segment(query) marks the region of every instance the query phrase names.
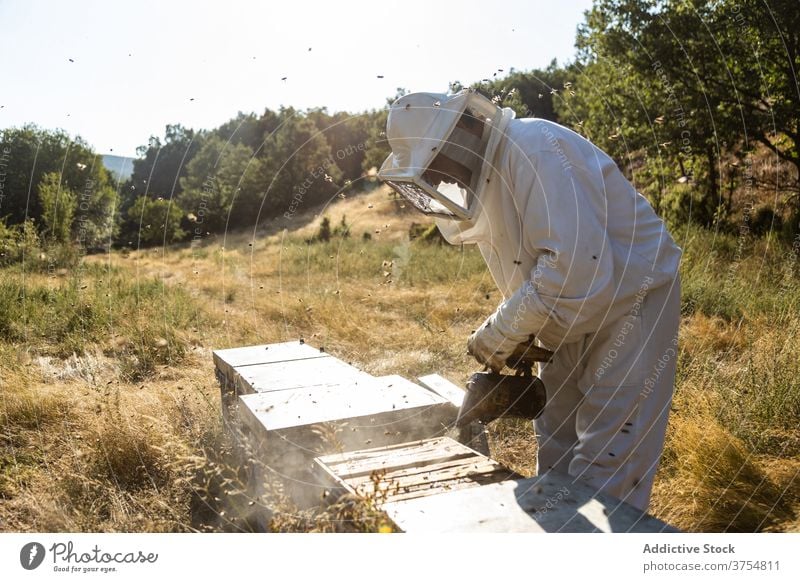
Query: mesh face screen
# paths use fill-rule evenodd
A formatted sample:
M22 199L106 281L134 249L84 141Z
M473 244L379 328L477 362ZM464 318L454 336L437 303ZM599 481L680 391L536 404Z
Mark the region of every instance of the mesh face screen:
M386 183L410 202L419 210L427 214L440 214L450 216L455 216L451 211L433 199L421 188L415 184L410 182L398 182L386 180Z

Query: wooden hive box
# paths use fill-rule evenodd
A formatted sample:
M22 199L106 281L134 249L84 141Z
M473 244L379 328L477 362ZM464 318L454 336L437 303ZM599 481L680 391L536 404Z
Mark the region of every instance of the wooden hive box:
M213 352L217 378L220 384L223 404L231 405L239 395L256 393L260 390L302 386L304 382L315 384L324 381L325 377L314 373L309 380L308 366L296 366L292 367L292 363L324 358L323 367L333 360L339 376L350 371L354 376L360 373L357 369L332 357L323 350L314 348L301 341L276 343L217 350ZM292 379L291 374L297 374L301 374Z
M358 451L322 456L314 460L317 479L330 488L333 500L345 492L361 497L379 500L381 505L423 497L428 495L471 488L502 481L519 476L493 460L450 438L441 437Z
M446 399L399 376L374 377L319 350L299 342L215 351L214 356L227 419L242 448L242 460L247 463L254 495L259 495L267 472L274 472L290 482L290 495L302 506L319 503L323 490L310 477L314 457L327 453L352 451L372 446L384 446L443 434L454 422L457 409Z
M345 492L373 500L402 531L431 533L482 532L672 532L677 530L639 510L610 496L600 493L566 475L550 472L538 477L523 478L497 463L449 438L436 438L418 442L321 457L315 460L318 480L330 487L334 497Z

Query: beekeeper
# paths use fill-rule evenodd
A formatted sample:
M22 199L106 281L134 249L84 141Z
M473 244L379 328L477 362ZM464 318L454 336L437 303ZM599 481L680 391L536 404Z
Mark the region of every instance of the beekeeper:
M468 339L467 350L481 363L499 371L516 346L534 336L540 345L556 352L551 361L540 366L539 374L546 387L548 402L542 415L534 422L538 445L537 472L553 469L569 474L644 510L648 506L653 480L663 447L675 376L680 289L678 266L681 253L662 222L609 156L572 130L542 119L516 119L513 110L499 107L472 89L453 94L415 93L401 97L390 106L386 134L392 150L378 176L422 212L434 216L444 238L451 244L477 244L504 301Z

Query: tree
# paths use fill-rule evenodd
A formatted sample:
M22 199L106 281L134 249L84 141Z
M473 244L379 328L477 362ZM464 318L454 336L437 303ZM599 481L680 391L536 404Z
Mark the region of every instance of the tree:
M739 119L744 135L744 146L749 147L749 139L758 142L768 149L779 159L794 167L794 182L787 185L776 183L777 188L791 188L795 211L800 217L800 104L800 5L796 0L723 0L719 5L715 20L711 24L715 32L729 77L711 76L708 83L712 90L719 94L724 107L723 112Z
M110 182L109 174L102 164L102 159L79 137L71 137L61 130L51 131L43 130L30 123L20 128L10 128L0 132L0 169L5 173L0 201L0 216L7 217L8 224L21 224L28 218L40 219L42 212L40 198L36 189L46 174L57 172L62 188L78 194L83 205L95 204L95 198Z
M800 113L796 71L800 64L800 6L795 0L658 0L597 0L578 35L579 59L582 70L577 99L573 106L584 113L588 123L606 125L597 135L608 135L633 148L644 145L675 162L684 176L694 168L701 183L705 184L706 196L720 208L724 203L719 189L721 150L739 148L744 157L758 141L781 159L793 165L800 177L798 120ZM611 118L625 121L612 126ZM797 192L798 180L790 186Z
M329 200L334 196L341 178L341 172L335 162L324 136L307 116L291 108L282 108L279 113L281 122L278 128L266 135L260 157L260 162L253 172L248 172L242 186L244 190L255 194L260 201L254 220L277 216L292 217L299 209Z
M45 228L44 232L45 240L54 243L69 243L71 229L77 203L77 195L61 184L61 175L55 171L44 175L37 189L42 213L41 217Z
M581 56L574 98L567 101L577 115L584 119L584 130L595 142L617 158L633 162L632 156L644 155L643 160L649 171L656 167L655 177L664 185L687 175L705 186L705 198L720 204L717 165L719 157L718 132L730 129L721 127L722 120L715 118L715 106L699 84L700 76L696 70L687 74L678 68L695 58L707 58L706 40L698 29L699 21L687 19L685 12L671 22L662 11L645 0L599 0L588 14L586 24L580 28L577 43ZM679 25L680 36L669 32ZM661 196L656 196L655 202L658 209ZM704 220L709 223L714 212Z
M388 115L388 108L386 109L369 111L363 114L367 121L368 131L366 141L366 150L364 158L362 161L362 170L369 173L373 168L379 169L391 151L385 132Z
M237 116L224 123L212 131L211 134L220 138L224 141L232 145L236 145L243 144L253 150L259 147L262 141L263 131L259 118L253 113L246 114L239 111Z
M186 176L188 164L200 148L203 135L191 129L187 129L179 124L166 125L164 143L159 137L151 136L147 146L140 146L137 150L138 158L134 160L131 178L124 184L120 210L123 216L137 198L144 196L170 198L180 195L182 188L180 179Z
M537 69L524 72L516 71L512 68L507 75L499 78L484 79L473 86L495 99L500 106L513 108L518 117L536 117L558 122L560 121L556 103L561 97L561 92L565 89L564 85L567 80L567 71L559 66L555 58L545 70Z
M253 188L251 182L245 182L245 172L256 172L260 162L254 159L253 151L244 143L232 144L213 134L206 141L187 167L187 175L181 179L182 193L178 198L179 203L188 212L194 215L197 227L210 232L222 232L227 227L252 225L260 203L257 190Z
M139 196L128 210L127 214L131 221L138 225L138 246L147 246L157 244L169 244L182 240L187 234L180 226L183 215L181 208L171 201L161 198L152 199L145 196Z
M352 114L345 112L338 112L332 115L328 114L325 108L311 109L307 114L324 136L329 146L333 158L342 175L343 180L357 181L363 174L362 167L365 157L370 135L370 114Z
M368 127L366 142L366 151L362 166L363 172L369 172L375 169L379 169L390 153L391 149L385 134L389 108L393 102L409 93L405 88L398 87L394 96L386 99L386 105L383 109L367 111L362 114Z
M279 121L277 114L267 108L261 116L257 116L253 113L247 114L240 112L233 118L212 131L211 135L216 135L232 145L244 144L254 151L262 147L265 135L277 128Z
M116 191L109 185L102 185L84 189L80 194L73 224L73 229L77 243L84 249L106 249L111 246L119 231L115 214L118 197Z

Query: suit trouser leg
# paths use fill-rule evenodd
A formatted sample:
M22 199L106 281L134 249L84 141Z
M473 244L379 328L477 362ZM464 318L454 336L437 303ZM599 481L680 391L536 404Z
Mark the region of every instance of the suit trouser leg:
M624 317L621 324L609 327L613 335L599 334L597 348L587 358L588 363L581 385L586 393L576 413L576 429L578 441L569 469L570 474L588 481L595 488L609 493L643 510L648 506L658 463L662 453L673 391L677 358L677 338L680 315L680 282L678 278L672 283L648 292L637 315ZM612 363L613 371L598 378L596 366L611 349L616 349L616 358Z
M547 389L548 403L541 417L534 422L539 448L537 467L538 473L551 468L582 479L596 489L605 491L643 510L648 506L654 478L663 447L674 383L677 354L677 334L680 315L680 280L650 291L632 313L580 341L559 347L552 362L541 367L540 375Z

